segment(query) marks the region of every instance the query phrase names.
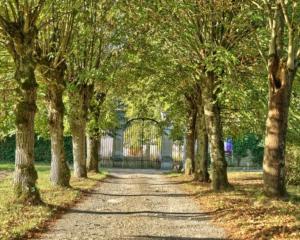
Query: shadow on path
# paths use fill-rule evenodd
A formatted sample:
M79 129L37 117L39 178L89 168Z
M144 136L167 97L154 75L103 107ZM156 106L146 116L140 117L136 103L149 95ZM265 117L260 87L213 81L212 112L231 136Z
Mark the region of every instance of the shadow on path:
M149 217L164 218L177 220L180 219L180 220L185 219L190 220L205 221L211 219L208 215L212 213L210 212L203 212L199 213L187 212L171 212L151 211L115 211L113 212L99 211L81 210L79 209L71 209L67 212L71 213L86 214L104 215L102 216L109 215L117 215L121 216L123 215L127 216L129 215L136 216Z
M100 182L112 184L129 185L146 185L161 186L176 185L180 185L192 182L193 181L186 181L170 182L153 183L138 182L127 182L123 181L121 182L105 180L100 180ZM122 180L128 180L130 181L130 178L125 178ZM112 177L107 178L110 179L112 179Z
M197 193L191 194L171 194L173 193L169 194L114 194L98 192L91 192L91 194L107 196L116 197L190 197L199 195Z
M202 238L194 237L196 238L186 237L170 236L155 236L147 235L143 236L144 235L140 236L130 236L131 239L143 239L148 240L152 239L157 240L164 240L162 239L171 240L225 240L222 238Z

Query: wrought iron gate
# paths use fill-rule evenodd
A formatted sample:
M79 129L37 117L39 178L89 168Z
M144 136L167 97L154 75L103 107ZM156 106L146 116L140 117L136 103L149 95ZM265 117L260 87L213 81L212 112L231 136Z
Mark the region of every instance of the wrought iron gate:
M123 135L123 154L122 167L135 168L160 168L161 158L161 141L162 131L159 125L155 120L146 118L137 118L131 120L126 123Z

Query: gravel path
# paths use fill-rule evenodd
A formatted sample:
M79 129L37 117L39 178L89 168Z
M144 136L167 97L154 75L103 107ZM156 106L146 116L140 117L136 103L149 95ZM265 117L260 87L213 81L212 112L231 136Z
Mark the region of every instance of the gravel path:
M177 240L188 239L224 239L224 231L221 229L211 224L209 216L199 210L198 206L190 196L178 188L179 184L164 176L158 171L136 170L125 170L115 169L111 171L111 177L103 180L87 199L73 208L60 219L55 222L48 232L42 235L41 239L54 240L63 240L68 239L72 240L115 239L136 239L140 240L153 239L179 239Z

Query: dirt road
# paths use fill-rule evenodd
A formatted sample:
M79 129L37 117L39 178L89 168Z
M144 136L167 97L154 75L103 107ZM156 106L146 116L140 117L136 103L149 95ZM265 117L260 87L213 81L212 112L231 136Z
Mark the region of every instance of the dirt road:
M211 224L210 218L206 213L201 211L198 206L190 196L182 191L179 187L180 183L173 181L158 171L134 170L118 170L116 169L111 171L111 177L104 179L85 201L73 208L53 225L48 232L42 235L41 239L54 240L64 240L68 239L77 240L116 239L136 239L140 240L147 239L189 239L193 240L198 239L224 239L224 234L223 230Z

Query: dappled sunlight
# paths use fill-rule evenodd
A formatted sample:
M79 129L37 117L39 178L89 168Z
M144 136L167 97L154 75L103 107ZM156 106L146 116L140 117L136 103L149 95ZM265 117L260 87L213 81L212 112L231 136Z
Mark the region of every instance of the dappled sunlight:
M300 0L229 1L185 0L136 1L132 0L0 0L0 240L23 239L57 240L92 239L169 239L296 240L300 239L300 96Z
M187 191L193 193L197 193L196 198L202 208L207 211L211 211L214 220L218 225L226 227L231 238L236 239L255 239L263 237L267 238L271 237L275 239L299 239L300 225L298 220L300 215L300 201L298 200L300 196L300 191L295 196L295 192L292 187L290 192L294 192L290 199L282 200L272 200L265 197L262 192L262 173L258 172L229 172L229 181L234 187L233 191L218 193L211 192L209 184L187 183L183 187ZM182 181L183 177L179 177L178 181Z

